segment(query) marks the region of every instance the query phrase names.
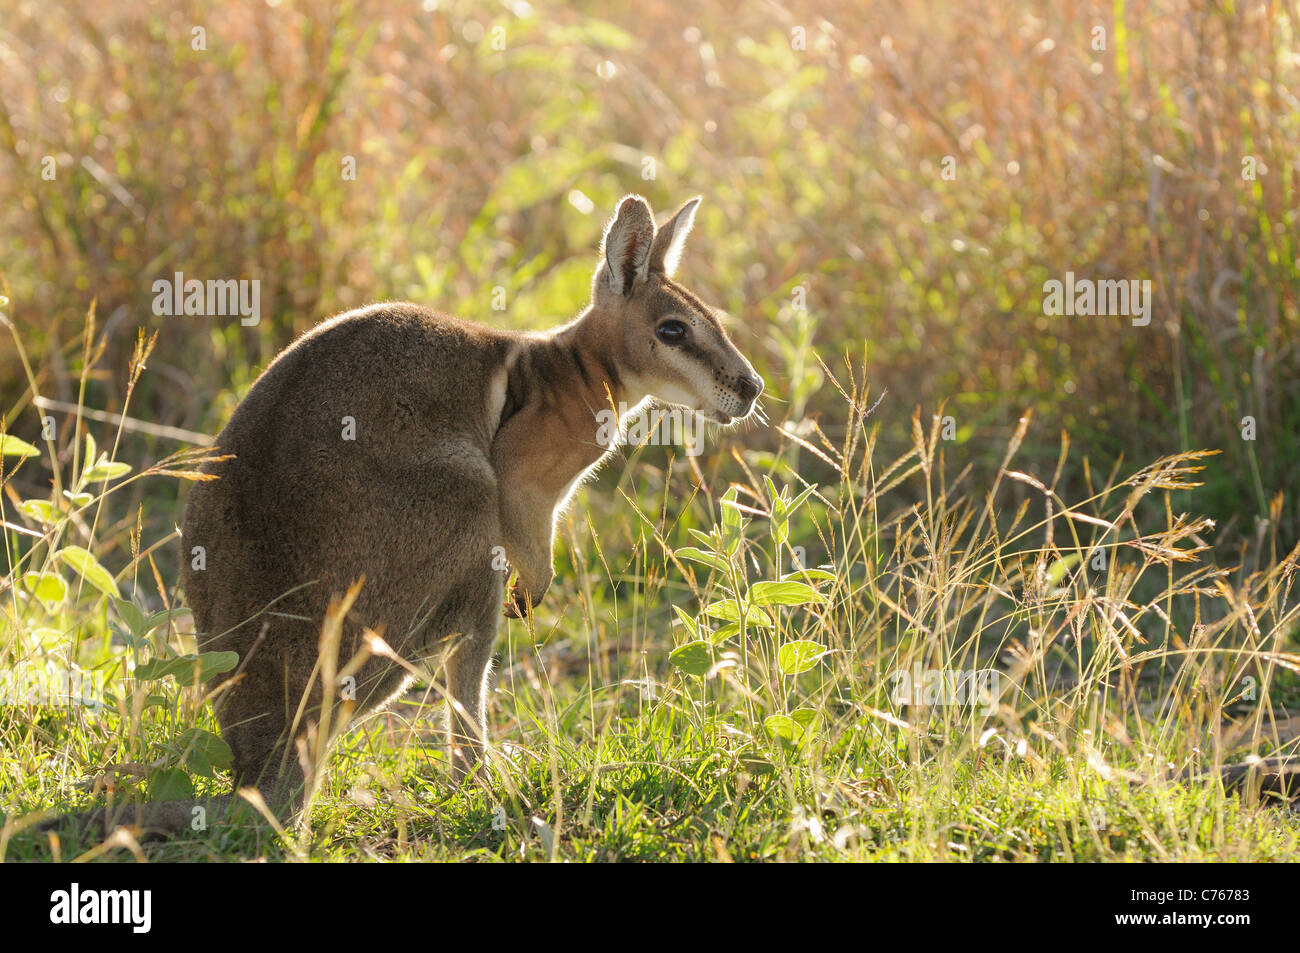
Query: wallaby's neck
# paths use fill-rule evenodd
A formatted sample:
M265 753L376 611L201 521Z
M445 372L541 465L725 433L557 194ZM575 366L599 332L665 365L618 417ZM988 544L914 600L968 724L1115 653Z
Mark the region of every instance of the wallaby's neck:
M511 449L531 457L535 464L528 468L533 478L542 482L546 491L562 496L576 479L617 445L621 417L646 395L634 394L617 364L616 347L601 316L590 308L573 321L546 334L521 338L519 352L508 373L506 407L502 419L509 419L512 433L528 436L526 447L517 439Z

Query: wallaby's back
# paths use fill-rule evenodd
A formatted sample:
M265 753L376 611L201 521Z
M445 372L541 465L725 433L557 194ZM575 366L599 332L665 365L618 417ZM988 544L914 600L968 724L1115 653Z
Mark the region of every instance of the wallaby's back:
M499 545L496 483L489 457L509 337L410 304L386 304L343 315L319 326L281 354L260 377L216 441L221 452L234 457L211 466L218 479L196 484L189 499L183 531L183 582L203 650L234 650L241 658L240 680L217 705L224 732L234 751L236 778L254 783L280 745L300 700L288 689L304 684L316 660L319 624L330 599L363 575L367 578L345 630L341 662L357 652L362 625L383 628L385 639L408 658L425 655L429 641L474 625L486 606L499 613L501 579L488 570L493 546ZM400 672L375 664L358 677L358 703L371 708L401 687ZM249 665L250 652L264 656Z

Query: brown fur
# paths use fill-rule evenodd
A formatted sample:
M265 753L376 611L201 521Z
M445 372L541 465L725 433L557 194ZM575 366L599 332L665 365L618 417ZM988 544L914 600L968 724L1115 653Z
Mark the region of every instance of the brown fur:
M627 197L607 230L590 306L575 320L546 334L526 334L476 326L407 302L375 305L325 321L282 352L261 375L216 441L232 458L211 467L218 479L195 485L185 514L183 583L203 651L231 650L241 656L239 675L214 702L223 735L233 751L235 785L254 785L282 813L299 802L303 779L293 744L319 716L318 637L329 599L365 577L344 625L340 666L362 650L363 629L377 630L406 661L428 665L445 656L453 763L460 774L475 767L485 735L484 691L507 575L492 565L502 546L518 578L507 611L524 612L541 598L552 580L552 524L580 481L611 449L596 440L596 411L656 395L703 410L724 423L750 412L761 383L704 304L669 276L695 209L695 199L656 232L649 208L639 197ZM372 656L356 674L355 719L384 705L410 681L406 670L388 659ZM692 328L687 342L671 349L655 337L656 323L672 313ZM355 440L342 439L345 416L355 419ZM196 546L204 549L205 568L192 568ZM301 699L311 689L304 717L295 722Z

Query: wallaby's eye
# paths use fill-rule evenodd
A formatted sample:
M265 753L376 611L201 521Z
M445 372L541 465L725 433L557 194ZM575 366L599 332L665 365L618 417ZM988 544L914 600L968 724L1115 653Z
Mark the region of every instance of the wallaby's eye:
M687 334L687 327L683 322L676 320L667 320L657 326L656 331L657 338L667 344L677 344L682 342Z

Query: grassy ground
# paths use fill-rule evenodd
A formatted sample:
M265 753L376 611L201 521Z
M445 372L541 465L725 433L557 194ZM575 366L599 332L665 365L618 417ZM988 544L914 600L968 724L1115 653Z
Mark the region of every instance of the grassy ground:
M221 826L168 844L103 846L105 858L501 858L1298 859L1298 815L1274 797L1222 781L1224 767L1295 752L1300 725L1294 573L1300 536L1300 244L1297 240L1300 60L1294 4L834 0L749 4L420 3L409 8L376 0L142 4L14 0L0 26L0 374L0 514L6 559L0 567L0 857L72 859L103 845L36 833L36 818L117 798L221 793L225 753L195 679L232 661L197 657L177 573L181 508L204 434L216 434L273 354L321 318L372 300L413 299L494 326L533 329L560 324L584 304L604 216L631 190L663 210L704 194L681 277L727 315L728 330L765 379L768 425L711 433L697 458L665 446L630 449L603 472L561 524L556 582L531 625L503 623L490 774L457 790L440 747L436 672L413 697L339 741L303 832ZM1151 322L1047 315L1043 283L1066 276L1152 282ZM154 313L155 280L257 280L262 319Z
M506 624L493 701L491 770L457 789L442 753L436 672L422 691L346 735L332 754L310 762L322 784L303 828L279 833L260 823L215 825L166 844L58 840L28 826L42 816L90 804L94 796L171 798L222 791L223 750L194 677L215 658L194 655L188 615L153 570L159 541L131 538L131 561L114 573L68 549L66 536L128 480L187 478L177 462L139 476L88 448L47 510L23 500L17 510L40 524L39 539L12 531L2 630L11 672L67 664L104 679L103 710L30 698L0 710L6 858L309 859L607 859L1300 860L1300 816L1275 797L1222 784L1222 765L1293 749L1300 689L1292 584L1297 552L1279 553L1267 531L1224 564L1213 557L1211 522L1180 514L1177 502L1214 455L1188 454L1096 479L1091 497L1067 503L1051 488L1072 461L1064 444L1055 476L1017 471L1015 455L1032 422L1024 417L992 486L949 480L940 426L913 419L914 450L886 466L874 460L876 425L866 395L844 380L844 439L789 434L782 455L736 451L749 476L713 498L691 459L652 458L660 449L634 449L586 497L624 514L618 529L596 536L581 507L566 521L559 559L563 581L532 621ZM994 505L1009 483L1030 490L1016 509ZM8 462L33 452L9 437Z

